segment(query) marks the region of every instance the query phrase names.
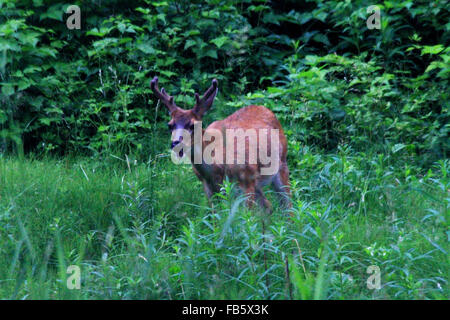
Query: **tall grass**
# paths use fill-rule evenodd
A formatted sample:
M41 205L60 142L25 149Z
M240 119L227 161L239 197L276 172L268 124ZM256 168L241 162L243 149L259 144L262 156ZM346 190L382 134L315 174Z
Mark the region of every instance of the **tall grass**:
M209 208L200 184L187 166L175 166L164 155L143 163L126 156L114 156L101 161L89 159L41 160L0 158L0 298L23 299L353 299L449 299L448 276L449 161L441 162L426 173L415 172L405 164L392 165L385 157L354 154L342 147L337 155L319 155L307 149L291 167L294 206L291 216L278 209L275 194L267 192L275 207L274 214L268 217L257 209L249 210L244 206L244 198L233 183L225 182L222 194L216 196L214 211ZM67 288L67 268L70 264L81 268L81 290ZM381 290L369 289L367 268L372 265L379 266L381 273Z

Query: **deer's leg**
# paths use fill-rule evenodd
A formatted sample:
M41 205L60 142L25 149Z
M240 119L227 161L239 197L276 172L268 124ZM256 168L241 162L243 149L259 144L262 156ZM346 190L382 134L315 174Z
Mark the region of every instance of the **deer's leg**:
M208 199L208 202L212 203L211 202L211 198L213 195L214 194L213 189L204 179L203 181L202 181L205 193Z
M213 207L212 198L213 195L219 190L216 186L209 183L198 171L194 166L193 169L193 170L198 179L202 182L205 194L206 194L208 201L210 207Z
M217 184L213 184L204 179L201 179L205 193L207 197L209 206L212 208L213 212L215 212L215 208L213 199L213 195L216 193L220 192L220 186Z
M263 192L260 188L257 188L255 189L256 193L256 198L258 202L264 209L267 213L271 214L272 212L272 206L270 202L265 196Z
M282 163L282 164L279 171L274 178L272 182L272 184L280 199L280 201L284 207L289 208L291 208L292 204L291 203L291 195L289 177L289 171L286 163Z
M208 200L208 204L211 209L213 214L216 214L214 202L212 198L215 192L214 193L214 189L206 180L202 180L203 185L204 189L206 195Z
M241 189L242 189L247 196L247 206L251 209L253 205L256 201L261 207L263 207L266 212L270 213L272 212L272 208L271 204L267 199L261 189L261 188L257 187L255 182L248 182L245 184L240 184Z
M255 202L256 197L255 190L255 184L250 182L246 183L242 183L242 182L238 185L240 185L240 187L243 191L247 197L246 203L248 208L252 208L252 207Z

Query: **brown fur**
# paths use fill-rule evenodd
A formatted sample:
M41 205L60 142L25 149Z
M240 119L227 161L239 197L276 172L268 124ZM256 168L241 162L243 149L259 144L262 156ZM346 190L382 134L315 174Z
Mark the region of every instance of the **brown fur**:
M252 164L248 163L249 144L247 137L245 146L246 162L244 165L240 164L212 164L210 170L203 170L206 164L194 164L193 169L198 178L203 182L207 195L219 191L219 185L223 182L223 178L227 176L232 180L237 181L242 190L248 195L248 205L252 206L253 202L257 202L267 210L271 212L271 205L264 195L262 187L268 183L272 183L277 192L281 193L283 203L289 207L290 205L290 193L289 172L286 160L287 150L287 141L280 123L275 116L270 110L263 106L250 105L239 110L223 120L213 122L205 131L212 129L223 131L226 129L241 129L245 130L250 129L279 129L279 161L280 165L279 170L276 174L270 176L260 175L261 166L258 158L257 164ZM235 154L233 158L236 159L237 148L235 143ZM203 150L209 142L203 142ZM225 148L224 153L224 158L226 159L227 150ZM270 147L270 138L268 142Z

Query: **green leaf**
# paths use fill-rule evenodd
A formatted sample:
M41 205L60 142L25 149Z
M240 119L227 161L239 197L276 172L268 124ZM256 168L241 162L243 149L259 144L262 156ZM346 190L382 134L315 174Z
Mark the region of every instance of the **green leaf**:
M440 53L440 52L444 50L444 49L443 45L439 44L438 45L432 46L423 46L423 48L421 52L421 55L427 54L431 54L431 55Z
M150 55L156 54L156 50L148 43L141 43L137 45L137 49L138 49L143 52L147 54L152 54Z
M18 81L18 91L24 90L28 88L31 84L30 80L26 78L22 78L22 79Z
M205 56L208 56L212 58L216 59L218 58L217 53L217 51L212 49L208 50L205 54Z
M406 145L399 143L400 144L395 144L392 148L392 152L395 153L396 153L401 150L405 148L406 146Z
M127 27L124 23L120 22L120 24L119 22L117 26L118 30L122 33L124 33Z
M9 96L13 94L14 92L14 86L11 84L7 83L2 85L2 90L1 90L4 95Z
M8 51L6 50L14 51L20 51L21 49L19 45L14 41L8 39L4 39L0 38L0 51Z
M60 21L63 21L62 17L64 12L62 4L57 4L52 6L46 11L46 12L40 15L40 21L42 21L44 19L52 19Z
M36 47L36 45L39 41L39 39L40 33L34 32L28 32L24 33L17 33L16 37L21 43L26 45L27 44L31 45L32 47Z
M41 57L52 56L50 57L56 58L56 56L58 52L56 49L49 47L39 47L37 52L39 53L37 55Z
M28 66L30 67L26 67L23 72L25 74L29 73L33 73L37 71L42 71L42 68L38 66Z
M196 41L190 39L186 41L184 48L184 50L186 50L191 47L195 45L196 43Z
M187 37L191 36L200 35L200 31L195 29L194 30L190 30L183 33L183 36Z
M40 118L39 121L43 124L49 126L51 124L52 120L51 118Z
M150 9L146 8L139 7L135 9L135 10L144 14L148 14L150 13Z
M323 34L319 33L317 34L313 37L313 41L314 40L318 42L320 42L328 46L330 45L330 43L327 36Z
M101 125L100 125L98 129L98 132L103 132L108 130L109 128L109 126Z
M153 1L155 2L151 2L151 5L155 6L153 7L157 7L168 6L169 5L168 2L164 1Z
M106 35L108 35L113 28L111 27L112 28L101 27L100 30L98 28L94 28L86 32L86 35L90 35L94 36L103 37Z
M229 39L230 38L226 36L223 36L216 38L210 41L210 43L214 43L218 48L221 48ZM216 57L217 59L217 54Z
M162 70L159 72L169 78L175 75L178 75L174 72L168 71Z

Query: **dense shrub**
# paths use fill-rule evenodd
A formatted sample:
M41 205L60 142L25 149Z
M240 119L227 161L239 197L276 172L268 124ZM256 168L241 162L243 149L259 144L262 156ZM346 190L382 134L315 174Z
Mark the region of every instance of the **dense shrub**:
M194 92L202 90L213 76L219 79L221 88L216 115L227 115L233 108L257 101L277 110L286 123L291 124L293 140L330 150L342 142L361 148L381 142L380 148L424 155L426 162L448 157L448 80L449 76L448 9L444 2L384 2L381 6L381 30L366 28L368 1L308 1L304 2L230 1L183 2L175 1L110 1L107 6L91 2L76 2L82 10L82 30L69 30L66 26L66 4L53 1L4 1L0 2L0 64L1 80L0 139L2 151L68 153L94 153L111 150L130 151L150 150L149 132L162 127L161 118L167 117L164 111L156 112L154 99L149 91L148 82L153 75L158 75L168 91L175 95L178 105L187 106L192 105Z

